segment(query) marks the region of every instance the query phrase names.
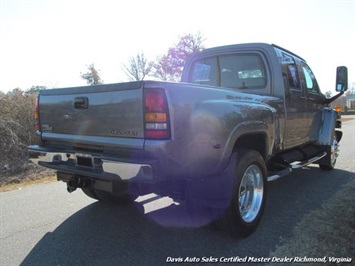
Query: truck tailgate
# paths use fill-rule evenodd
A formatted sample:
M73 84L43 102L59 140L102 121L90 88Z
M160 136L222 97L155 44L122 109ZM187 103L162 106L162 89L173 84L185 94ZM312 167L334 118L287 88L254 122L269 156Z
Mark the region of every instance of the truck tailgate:
M143 147L144 132L143 113L143 82L132 82L126 83L92 86L73 88L47 90L41 91L39 98L39 113L40 125L43 139L54 140L70 140L71 138L85 142L95 143L99 144L114 139L118 146L120 142L119 139L125 140L121 143L133 143L135 139L142 139L134 144Z

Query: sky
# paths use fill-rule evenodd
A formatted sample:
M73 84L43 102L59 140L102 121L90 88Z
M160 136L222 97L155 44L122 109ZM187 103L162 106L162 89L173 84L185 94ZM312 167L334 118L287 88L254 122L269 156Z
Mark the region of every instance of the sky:
M140 0L118 1L98 0L94 1L66 0L0 0L0 91L6 92L16 88L26 90L33 86L45 86L49 88L69 87L86 85L85 80L81 79L80 73L85 73L89 65L94 63L105 83L124 82L128 80L122 68L123 64L127 64L130 57L142 51L150 60L154 60L159 56L165 54L183 34L201 32L205 38L205 48L239 43L260 42L273 43L292 51L305 59L312 69L323 92L332 91L335 95L335 71L337 66L344 65L348 67L349 82L355 82L355 0L213 0Z

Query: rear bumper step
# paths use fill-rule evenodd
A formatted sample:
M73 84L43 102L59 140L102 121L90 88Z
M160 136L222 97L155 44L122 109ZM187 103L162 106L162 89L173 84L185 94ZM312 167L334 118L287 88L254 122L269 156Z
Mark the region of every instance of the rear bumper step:
M50 152L44 151L37 147L35 146L29 148L30 152L30 160L34 163L55 170L66 173L94 178L109 181L113 181L117 180L130 181L137 180L149 182L154 180L152 166L148 164L135 164L116 161L110 158L102 156L78 153L70 153L51 151Z

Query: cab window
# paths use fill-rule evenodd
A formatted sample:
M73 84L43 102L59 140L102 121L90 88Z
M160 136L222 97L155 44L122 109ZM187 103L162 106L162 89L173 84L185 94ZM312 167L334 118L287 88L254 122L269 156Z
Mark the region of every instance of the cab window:
M266 86L266 78L265 67L262 60L260 56L256 54L236 54L230 55L220 56L219 60L220 62L220 86L224 87L241 89L256 88L261 88Z
M213 57L200 59L194 62L192 66L192 70L190 76L190 82L194 83L240 89L244 89L265 88L267 83L266 71L264 63L260 55L256 54L231 54L227 55L215 56Z
M308 92L313 93L319 93L319 89L318 84L314 75L310 68L304 63L302 63L302 69L304 76L305 82L305 86Z
M289 55L285 53L282 53L281 62L283 69L283 71L286 77L289 84L289 87L292 89L296 89L300 90L300 81L296 65L294 58Z
M216 57L212 57L210 58L204 58L194 63L192 69L191 76L190 78L192 83L205 84L205 85L218 86L217 73L217 59Z

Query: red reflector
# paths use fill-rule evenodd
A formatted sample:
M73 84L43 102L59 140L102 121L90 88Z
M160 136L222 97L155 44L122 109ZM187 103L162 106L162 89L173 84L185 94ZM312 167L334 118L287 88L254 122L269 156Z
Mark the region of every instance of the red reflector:
M221 144L217 144L212 147L215 149L220 149L221 148Z
M40 130L39 117L39 106L38 99L37 97L35 104L35 116L34 114L35 120L35 124L36 130Z
M161 92L157 91L149 91L145 93L145 110L149 112L162 112L166 111L167 108L164 95Z
M159 139L168 138L169 136L169 131L163 130L146 130L145 133L145 137L149 139Z

